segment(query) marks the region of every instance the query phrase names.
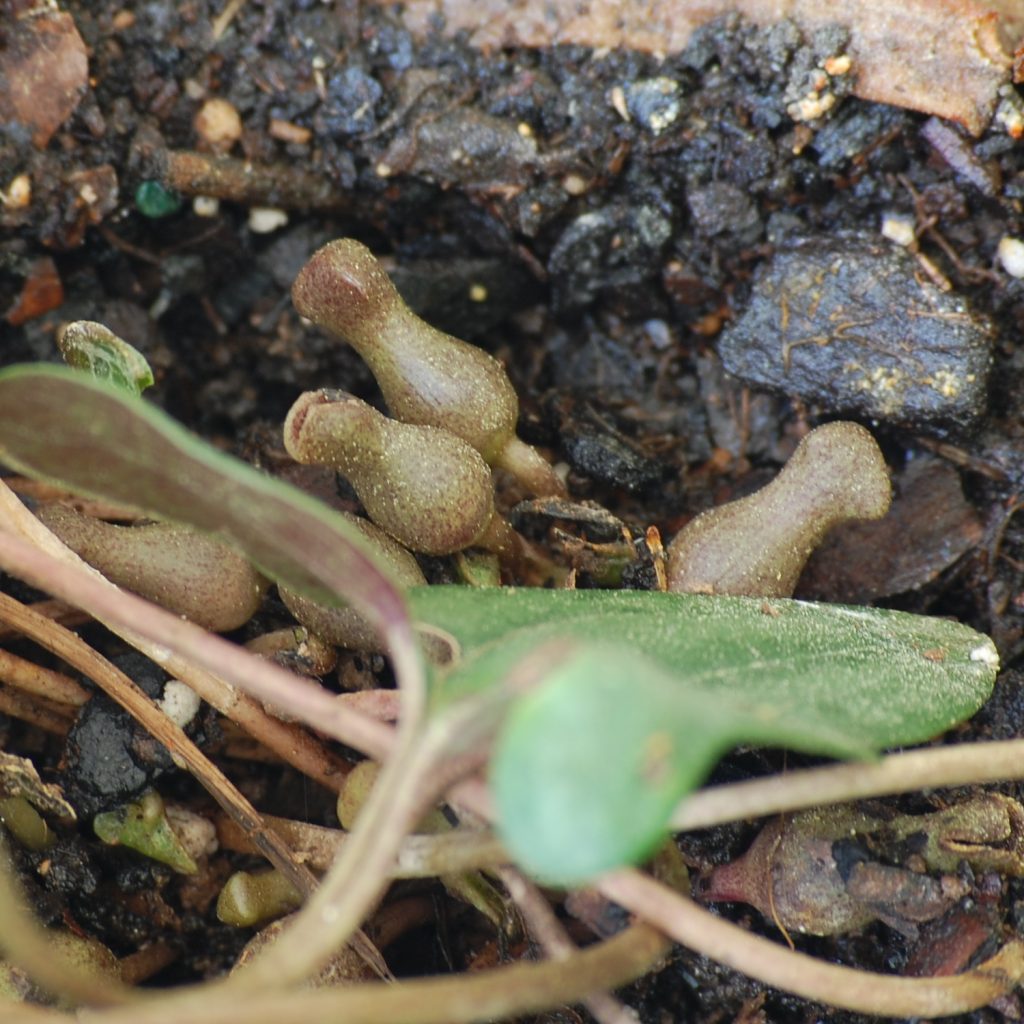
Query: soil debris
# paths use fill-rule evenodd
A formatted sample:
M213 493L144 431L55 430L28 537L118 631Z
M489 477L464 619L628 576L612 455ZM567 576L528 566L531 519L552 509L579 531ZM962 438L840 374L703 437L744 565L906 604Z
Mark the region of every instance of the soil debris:
M849 45L822 59L819 79L795 105L800 120L812 120L831 108L829 79L850 75L854 93L862 98L907 107L957 121L978 135L989 122L1010 79L1014 53L1024 35L1024 14L1015 0L914 0L894 5L885 0L868 0L852 5L823 5L813 0L796 0L786 5L786 15L810 34L835 25L849 34ZM623 6L618 0L598 0L581 6L576 0L554 0L539 7L530 0L465 3L460 0L404 0L404 21L415 33L424 34L439 23L450 33L466 32L474 45L486 49L508 46L542 46L554 43L641 50L663 56L684 50L696 29L718 15L738 14L757 24L770 25L778 20L780 7L774 0L736 0L713 4L684 0L647 0Z

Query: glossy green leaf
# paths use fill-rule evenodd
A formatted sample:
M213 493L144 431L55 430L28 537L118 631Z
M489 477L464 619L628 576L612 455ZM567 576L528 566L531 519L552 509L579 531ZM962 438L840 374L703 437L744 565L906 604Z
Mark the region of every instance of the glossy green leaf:
M433 586L410 594L413 615L456 642L456 660L435 697L439 706L505 678L524 657L559 637L574 641L571 655L558 659L544 679L515 703L499 738L491 774L503 837L522 865L547 880L574 884L612 867L641 859L662 838L672 807L706 775L719 755L741 741L841 757L867 757L883 748L928 740L973 714L991 692L999 662L991 640L958 623L889 611L776 600L602 591L488 590Z
M127 504L161 519L177 521L223 537L242 551L266 574L325 604L349 602L378 625L390 642L391 654L407 672L421 672L419 653L401 592L370 552L358 530L310 496L206 445L150 404L65 367L26 364L0 371L0 460L29 474L55 481L80 493Z
M109 382L113 386L136 397L154 383L152 371L145 357L136 349L101 324L90 321L75 321L63 327L58 336L57 345L66 363L71 367L85 371L97 379Z

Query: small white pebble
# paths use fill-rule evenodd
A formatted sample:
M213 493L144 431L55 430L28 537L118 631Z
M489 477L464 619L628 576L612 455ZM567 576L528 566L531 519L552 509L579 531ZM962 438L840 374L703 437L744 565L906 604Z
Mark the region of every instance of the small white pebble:
M178 805L167 804L164 809L169 824L187 853L194 860L217 852L218 844L215 826L208 820Z
M469 289L469 296L470 300L477 303L481 303L486 301L488 297L488 291L485 285L478 283L472 283Z
M15 176L9 184L6 192L0 191L0 203L10 209L20 209L29 205L32 195L31 180L28 174L22 173Z
M175 679L171 679L166 682L162 698L159 702L160 709L178 726L183 728L189 724L198 712L201 702L199 696L194 690L182 681Z
M289 219L286 212L277 208L253 207L249 211L248 226L251 231L257 234L268 234L286 225Z
M997 253L999 260L1008 274L1016 278L1024 278L1024 243L1021 239L1010 236L1004 236L999 242Z
M881 225L881 235L900 246L906 248L912 245L916 239L913 221L909 218L893 214L886 214Z
M209 148L218 153L227 153L242 135L242 122L237 109L228 101L218 96L206 101L199 110L194 119L194 128L201 141Z
M623 121L628 122L632 120L627 106L625 92L621 85L616 85L609 91L608 98L610 103Z
M829 75L836 76L840 76L849 72L852 66L852 58L847 54L841 54L828 57L823 64L824 69Z
M581 195L588 189L588 181L580 175L575 173L568 173L562 180L561 184L564 191L570 195L575 196Z
M200 195L194 197L192 204L193 212L198 216L206 218L210 218L216 216L219 212L219 200L215 197Z

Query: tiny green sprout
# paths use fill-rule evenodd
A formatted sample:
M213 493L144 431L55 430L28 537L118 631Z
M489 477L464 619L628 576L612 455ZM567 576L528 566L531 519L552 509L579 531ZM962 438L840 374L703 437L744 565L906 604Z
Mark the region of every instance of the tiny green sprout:
M216 911L219 921L237 927L250 927L282 916L298 908L302 903L302 895L282 873L274 869L257 873L238 871L230 877L219 894Z
M101 324L90 321L75 321L65 325L58 333L57 345L66 363L70 366L87 372L97 379L106 381L128 393L137 396L154 383L153 373L144 356L136 349Z
M32 851L41 852L51 847L55 840L54 834L41 816L23 796L2 796L0 800L0 824L6 827L19 844Z
M761 597L790 597L808 557L832 528L849 520L882 518L891 503L891 487L882 452L868 431L853 422L834 422L812 430L801 442L777 478L756 493L705 512L688 524L674 539L667 550L668 587L669 591Z
M148 790L138 801L127 804L113 811L97 814L93 822L94 833L107 845L124 845L183 874L195 874L199 868L169 821L163 800L154 790Z
M502 365L489 354L430 326L409 309L379 262L364 245L348 237L329 243L313 255L293 284L292 299L300 314L347 340L370 366L393 416L405 422L442 428L463 439L480 453L488 464L506 469L537 496L565 495L565 485L549 463L534 449L515 436L519 400Z
M321 390L302 394L289 411L284 428L284 444L290 455L299 462L326 465L343 474L351 483L373 522L410 550L440 556L474 546L513 556L519 551L519 538L494 508L491 472L479 453L456 435L435 427L404 423L389 419L360 399L341 391Z
M119 526L93 518L64 505L49 505L38 510L37 517L71 549L110 580L214 632L230 631L246 623L259 607L269 582L243 557L225 543L190 527L159 523L136 526Z

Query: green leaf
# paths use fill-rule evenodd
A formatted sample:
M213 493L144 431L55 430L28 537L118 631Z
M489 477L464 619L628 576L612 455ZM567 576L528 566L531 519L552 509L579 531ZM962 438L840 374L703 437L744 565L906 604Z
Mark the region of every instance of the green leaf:
M154 383L152 371L144 356L136 349L101 324L89 321L75 321L63 327L58 336L57 345L66 363L70 366L88 373L98 380L103 380L136 397Z
M392 656L409 671L420 672L422 663L401 592L368 549L359 531L308 495L208 446L153 406L66 367L23 364L0 371L0 459L29 474L55 481L80 493L130 505L156 517L185 523L229 540L268 575L325 604L349 602L379 626L390 641Z
M506 678L524 657L560 637L574 641L572 653L553 664L543 681L517 700L499 737L491 771L503 839L524 867L548 881L571 885L648 854L661 838L673 806L706 776L719 755L738 743L777 745L828 756L867 757L884 748L926 740L972 715L990 694L999 662L991 640L957 623L889 611L788 601L618 591L470 590L432 586L409 594L415 619L449 635L457 646L456 660L434 697L439 706Z

